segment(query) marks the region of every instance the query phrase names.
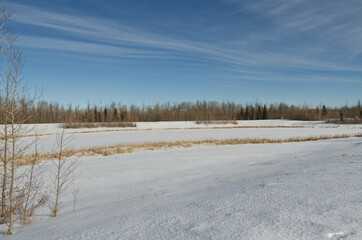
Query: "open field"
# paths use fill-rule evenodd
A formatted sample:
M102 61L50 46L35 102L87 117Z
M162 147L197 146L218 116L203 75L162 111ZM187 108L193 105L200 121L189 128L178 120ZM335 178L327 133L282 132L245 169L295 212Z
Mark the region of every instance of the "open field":
M167 122L145 123L137 123L137 128L124 128L116 129L112 128L92 129L66 129L65 132L73 138L71 149L77 149L114 145L121 144L139 144L159 142L192 141L218 140L233 139L276 139L301 138L342 135L353 135L362 134L362 125L346 125L326 124L322 122L312 122L277 120L264 120L262 121L239 121L237 125L231 124L222 125L218 124L214 125L201 125L194 122ZM56 124L48 124L44 125L38 125L38 129L43 136L40 141L40 147L42 152L51 152L54 147L56 138L55 134L60 131L60 125ZM25 137L21 140L27 143L32 142L32 137ZM34 133L29 132L30 136Z
M113 144L157 145L156 141L164 141L164 145L181 141L195 143L188 146L157 147L153 149L147 146L127 154L72 157L68 161L78 161L77 180L81 190L76 209L72 210L73 198L68 194L62 202L60 217L49 218L49 206L43 206L33 219L33 224L22 227L16 227L14 235L3 238L8 239L190 239L354 239L362 239L362 138L349 136L362 134L361 125L331 125L318 122L270 121L250 122L241 122L237 125L246 128L228 128L232 126L201 126L206 129L194 129L194 123L156 123L138 127L135 131L83 133L74 134L67 128L68 134L74 136L73 149L78 149L85 146L101 148ZM55 135L46 135L42 141L42 152L48 152L54 142ZM44 133L53 134L58 131L55 125L46 125ZM265 139L266 144L253 144L258 142L241 142L243 139ZM45 166L44 178L48 180L51 166L49 162ZM299 142L282 142L290 138L301 139L310 137ZM342 135L337 139L328 139L324 136ZM234 146L230 138L240 139ZM6 231L6 226L0 226L0 232ZM24 137L21 141L27 141L32 137ZM198 144L194 141L205 141Z

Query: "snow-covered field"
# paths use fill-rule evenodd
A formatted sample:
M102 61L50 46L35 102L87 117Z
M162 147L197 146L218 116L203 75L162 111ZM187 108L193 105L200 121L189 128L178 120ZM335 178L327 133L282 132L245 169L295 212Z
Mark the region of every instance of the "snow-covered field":
M128 128L101 128L102 129L136 130L159 129L157 130L172 129L179 129L202 128L222 127L245 126L311 126L309 127L318 126L333 126L330 124L326 124L321 121L305 121L283 120L249 120L247 121L234 121L237 123L236 125L231 122L227 123L211 124L198 124L193 121L178 121L156 122L137 122L136 127ZM31 124L30 127L36 126L41 128L42 132L47 133L56 133L61 125L62 124ZM66 129L67 132L80 132L86 130L92 131L96 131L100 129L100 128L83 128L81 129ZM347 124L343 126L348 126Z
M78 179L81 191L76 210L72 212L72 199L69 195L63 202L63 208L58 218L48 218L22 228L18 227L15 234L4 239L183 239L312 239L362 239L362 138L349 138L309 142L274 144L222 146L202 146L191 148L140 152L110 156L83 157L75 160L79 162L78 171ZM277 138L362 133L361 125L328 125L318 122L266 121L254 121L260 126L275 125L286 126L302 125L306 128L281 128L185 129L171 130L160 123L155 124L163 127L146 127L154 130L145 130L78 134L74 144L76 148L85 145L111 144L130 142L168 141L211 138L218 139L227 138L264 137ZM50 212L45 206L37 213L43 217ZM183 123L177 128L185 128Z
M169 142L181 140L182 141L191 141L213 139L246 138L260 138L283 139L294 137L309 137L362 134L362 125L344 125L326 124L322 122L309 122L281 120L259 120L257 121L239 121L237 125L229 124L221 124L211 125L197 124L193 122L171 122L137 123L137 128L102 128L80 129L66 129L66 133L73 136L72 147L76 149L94 146L105 146L117 144L124 144L135 143L135 144L164 141ZM42 150L48 152L52 150L56 142L55 134L41 137L41 144ZM44 134L54 134L59 133L60 129L58 124L48 124L44 125L40 125L38 129ZM27 136L23 141L29 142L33 139ZM238 127L250 127L255 126L264 128L240 128ZM286 128L267 128L276 126L284 127Z

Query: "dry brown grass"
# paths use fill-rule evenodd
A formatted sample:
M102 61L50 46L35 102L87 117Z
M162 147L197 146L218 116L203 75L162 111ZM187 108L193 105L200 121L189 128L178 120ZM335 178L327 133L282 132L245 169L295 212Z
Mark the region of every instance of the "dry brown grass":
M185 148L204 145L214 145L212 146L226 145L259 144L274 144L298 142L316 141L332 139L337 139L355 137L362 137L362 134L358 134L354 135L340 135L328 136L308 137L302 138L294 137L286 139L253 138L237 139L238 138L233 139L217 140L213 139L194 141L186 141L164 142L158 142L139 144L121 144L105 146L96 146L80 149L70 149L64 150L63 155L65 157L100 156L106 156L120 154L131 153L137 151L146 151L163 150L182 147ZM19 165L26 165L35 157L31 154L20 156ZM57 154L47 153L39 154L38 159L47 160L52 160L57 158Z

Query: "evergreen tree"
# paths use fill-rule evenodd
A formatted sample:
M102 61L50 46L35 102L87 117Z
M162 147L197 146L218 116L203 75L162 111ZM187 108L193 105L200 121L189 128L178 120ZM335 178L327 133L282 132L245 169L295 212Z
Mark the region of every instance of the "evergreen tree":
M255 111L253 106L250 106L251 112L250 110L250 115L249 119L252 120L256 119L255 118Z
M106 107L104 109L104 121L107 122L108 120L108 111Z
M55 122L54 121L53 118L53 106L51 103L49 106L49 117L48 121L51 123Z
M88 101L87 108L86 113L87 113L85 118L86 120L86 122L91 122L92 121L92 117L91 110L89 102Z
M238 118L238 120L243 120L244 118L244 110L242 106L241 106Z
M326 117L327 113L327 110L325 105L323 105L322 110L322 117Z
M256 118L257 120L261 120L262 118L262 113L260 105L259 105L257 109Z
M94 118L95 122L99 122L98 113L96 105L94 108Z
M250 115L249 117L250 114L249 111L249 107L247 105L245 112L244 118L245 120L249 120Z
M117 108L114 108L113 117L113 121L118 121L118 113Z
M268 119L268 113L266 105L265 104L263 108L262 119Z

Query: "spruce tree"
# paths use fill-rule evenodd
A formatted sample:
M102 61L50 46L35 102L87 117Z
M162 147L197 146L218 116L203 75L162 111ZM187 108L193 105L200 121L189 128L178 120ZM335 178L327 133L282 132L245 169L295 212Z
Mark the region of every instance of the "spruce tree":
M108 111L106 107L104 109L104 121L107 122L108 120Z
M250 110L250 115L249 119L252 120L256 119L255 118L255 111L253 106L250 106L251 112Z
M322 117L326 117L327 113L327 110L325 105L323 105L322 110Z
M94 120L95 122L99 122L98 113L96 105L94 108Z
M259 105L257 109L256 118L257 120L261 120L262 118L262 113L260 105Z
M241 106L238 118L238 120L243 120L244 116L244 110L242 106Z
M268 113L266 105L265 104L263 108L262 119L268 119Z
M247 105L244 117L245 120L249 120L250 115L249 117L250 114L249 111L249 107Z

